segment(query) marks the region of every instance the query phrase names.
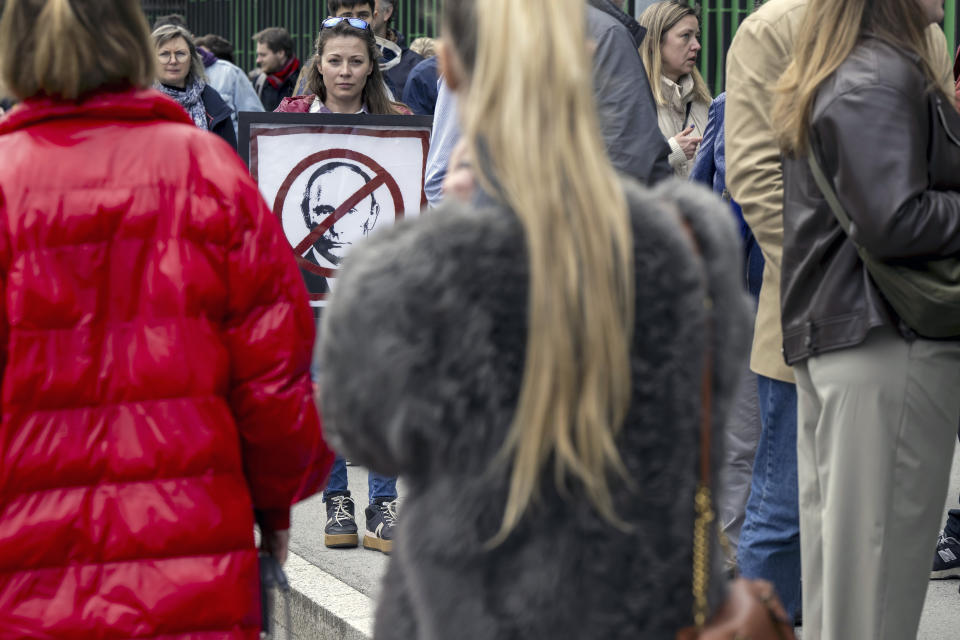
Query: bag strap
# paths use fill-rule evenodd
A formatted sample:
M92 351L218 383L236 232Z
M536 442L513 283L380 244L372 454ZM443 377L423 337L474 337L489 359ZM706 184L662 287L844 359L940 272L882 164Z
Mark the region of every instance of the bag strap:
M818 160L811 145L808 151L808 163L812 172L814 179L843 230L849 238L850 234L851 221L839 200L837 195Z
M708 594L710 577L712 526L716 518L714 510L710 478L711 470L712 377L712 346L708 343L712 339L711 322L708 316L706 327L708 344L704 358L701 385L700 479L695 496L695 510L693 564L693 579L692 583L694 600L693 609L695 626L700 629L705 625L709 613Z
M687 126L688 127L690 115L691 114L693 101L687 102L683 128L682 126L681 131L686 130Z
M699 479L694 499L695 515L694 525L692 590L693 594L693 617L696 628L702 628L706 623L709 612L708 595L710 575L711 527L716 518L713 503L711 487L712 417L713 411L713 335L712 314L713 304L708 291L704 300L704 305L707 315L705 323L706 347L702 364L701 387L699 466ZM696 256L700 259L705 288L709 286L703 255L695 235L687 223L683 220L682 225L689 236Z

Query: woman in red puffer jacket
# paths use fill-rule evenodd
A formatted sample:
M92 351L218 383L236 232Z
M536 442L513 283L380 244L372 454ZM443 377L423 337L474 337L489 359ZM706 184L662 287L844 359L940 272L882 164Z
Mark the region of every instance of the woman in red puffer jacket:
M147 88L155 78L155 53L138 0L7 0L0 25L0 74L6 87L24 101L0 120L0 340L0 638L258 638L260 622L254 522L260 525L265 549L282 562L286 554L291 503L320 489L333 459L322 438L308 374L314 327L305 289L286 240L235 153L217 136L198 130L178 104Z

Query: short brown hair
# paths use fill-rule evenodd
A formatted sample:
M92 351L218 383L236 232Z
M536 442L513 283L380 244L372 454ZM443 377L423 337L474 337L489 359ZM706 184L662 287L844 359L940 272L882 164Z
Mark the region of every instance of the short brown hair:
M289 33L286 29L279 27L269 27L257 33L253 36L253 40L260 44L266 44L269 49L275 53L284 51L289 59L294 55L293 51L294 47L292 39Z
M0 77L7 91L21 99L42 94L74 100L103 87L149 87L156 77L156 55L151 42L149 29L138 0L39 0L6 0L0 24Z
M343 8L352 10L359 6L367 5L372 13L376 8L376 0L328 0L328 16L335 16L340 9Z
M234 59L233 55L234 51L234 47L231 42L221 36L214 34L206 34L208 35L196 38L195 42L197 46L202 47L214 54L218 58L233 63Z

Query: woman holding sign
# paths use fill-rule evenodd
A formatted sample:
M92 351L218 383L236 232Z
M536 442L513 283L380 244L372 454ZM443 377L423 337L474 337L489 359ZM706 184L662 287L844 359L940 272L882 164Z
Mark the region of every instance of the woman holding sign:
M380 473L404 475L408 490L377 614L377 640L428 638L597 638L671 638L693 619L694 501L702 428L718 442L746 349L748 306L737 275L738 238L721 201L688 184L671 183L651 192L617 175L604 149L592 88L592 68L583 0L446 0L446 82L458 94L467 152L477 188L466 203L447 202L430 215L400 223L358 243L345 260L322 320L320 395L328 434L339 450Z
M389 100L378 62L379 54L372 29L366 21L350 17L330 17L323 22L316 44L316 52L307 70L308 95L285 98L275 111L292 113L411 115L409 108ZM324 545L333 548L349 548L358 546L359 538L355 515L355 505L348 487L346 460L337 455L324 496L327 518L324 529ZM381 475L371 471L368 475L368 505L365 510L366 530L363 540L363 547L386 553L392 552L393 534L398 515L396 477ZM323 191L336 192L335 184L350 190L371 181L363 169L350 162L330 162L311 177L304 195L303 214L308 227L313 228L335 208L324 201ZM332 231L318 240L315 250L333 264L339 263L344 230L339 233ZM364 235L376 220L379 208L371 193L358 207L366 221L361 227ZM338 241L334 242L328 235L336 235ZM306 278L316 277L305 271Z
M358 18L330 17L323 21L316 43L314 56L307 70L307 95L284 98L275 112L310 113L333 113L352 114L365 113L379 115L411 115L412 111L403 104L394 102L389 99L379 65L379 52L374 34L368 23Z

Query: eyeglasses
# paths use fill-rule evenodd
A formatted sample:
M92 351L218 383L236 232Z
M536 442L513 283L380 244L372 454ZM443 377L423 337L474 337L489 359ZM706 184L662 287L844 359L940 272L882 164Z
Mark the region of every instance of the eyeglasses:
M321 27L323 29L332 28L345 21L352 27L363 30L369 29L369 23L359 18L345 17L331 17L324 20Z
M187 51L177 51L172 53L168 51L165 51L158 54L158 59L163 63L169 63L172 57L179 63L186 61L190 57L190 53Z

